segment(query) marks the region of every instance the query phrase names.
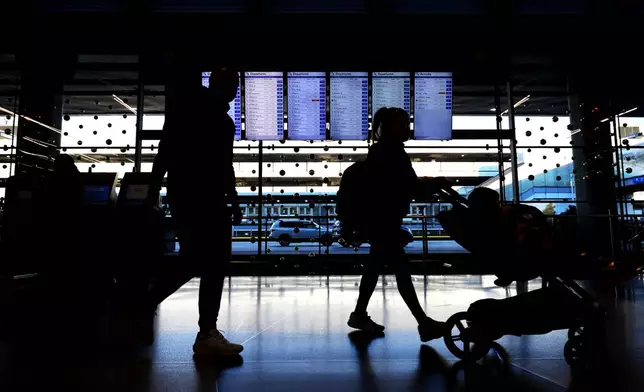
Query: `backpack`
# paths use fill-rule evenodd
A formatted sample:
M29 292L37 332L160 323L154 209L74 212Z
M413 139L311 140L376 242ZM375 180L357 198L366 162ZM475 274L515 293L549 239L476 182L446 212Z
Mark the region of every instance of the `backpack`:
M338 192L337 191L336 211L338 219L342 224L342 234L345 239L358 235L362 237L367 236L366 229L370 224L371 214L374 212L369 208L370 204L370 198L367 163L363 161L355 163L345 170L342 176Z

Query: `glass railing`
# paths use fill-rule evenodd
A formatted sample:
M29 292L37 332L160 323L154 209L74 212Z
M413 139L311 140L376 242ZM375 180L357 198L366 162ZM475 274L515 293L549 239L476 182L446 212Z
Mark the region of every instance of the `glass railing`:
M241 224L232 227L233 255L308 255L312 253L318 255L338 255L369 254L369 243L351 244L344 241L340 234L340 229L335 215L321 216L305 216L295 217L288 215L283 216L279 215L261 218L256 216L245 216ZM413 215L405 218L401 227L401 231L407 240L406 250L408 254L421 255L425 252L434 253L462 253L466 252L462 247L454 242L439 224L435 216ZM169 243L167 247L169 252L179 252L180 245L176 237L170 220L168 227L166 238Z

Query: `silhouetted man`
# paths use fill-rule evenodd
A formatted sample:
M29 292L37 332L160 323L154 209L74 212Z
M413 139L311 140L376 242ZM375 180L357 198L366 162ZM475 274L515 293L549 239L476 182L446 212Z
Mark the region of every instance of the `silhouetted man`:
M209 89L196 84L186 75L179 75L171 87L167 102L166 115L162 138L152 171L154 180L151 190L150 201L157 201L163 177L167 173L167 191L172 217L177 226L180 245L180 260L176 270L161 279L152 290L152 303L155 307L184 284L197 275L201 276L199 294L199 331L193 346L194 354L236 355L244 349L241 345L231 343L217 330L217 321L224 283L231 257L231 218L238 222L242 219L236 199L234 170L232 166L235 128L233 120L228 116L229 104L236 96L239 83L237 71L218 69L211 72Z

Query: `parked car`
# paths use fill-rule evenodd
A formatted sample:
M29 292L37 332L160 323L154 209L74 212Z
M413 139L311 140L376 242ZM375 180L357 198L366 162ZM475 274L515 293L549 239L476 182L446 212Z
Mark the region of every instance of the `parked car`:
M325 245L331 245L333 242L332 234L315 222L311 220L277 219L272 225L270 229L269 239L278 241L281 246L286 246L296 242L319 242Z
M332 231L332 239L335 243L337 241L339 244L345 247L358 247L362 245L362 242L354 242L350 243L344 240L342 234L342 221L336 220L333 226ZM401 225L401 231L403 232L404 244L406 247L410 243L414 241L414 236L412 231L407 227Z

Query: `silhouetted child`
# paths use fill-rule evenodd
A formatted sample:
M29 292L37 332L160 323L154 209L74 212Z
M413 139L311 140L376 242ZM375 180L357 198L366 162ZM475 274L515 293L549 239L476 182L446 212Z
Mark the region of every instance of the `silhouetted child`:
M444 332L444 323L433 320L426 315L418 300L408 267L408 262L401 233L402 220L408 213L412 198L421 187L403 143L410 138L409 117L403 109L395 108L380 108L374 116L373 127L373 138L376 142L370 149L366 160L367 182L368 189L377 190L379 208L376 213L370 215L372 220L363 226L373 229L366 233L371 245L371 260L366 264L361 280L356 308L351 314L348 323L350 327L373 333L382 333L385 328L371 320L367 313L367 306L377 284L378 278L385 264L391 266L395 271L397 286L401 296L417 321L421 341L425 342L442 336ZM375 204L365 199L365 205Z

